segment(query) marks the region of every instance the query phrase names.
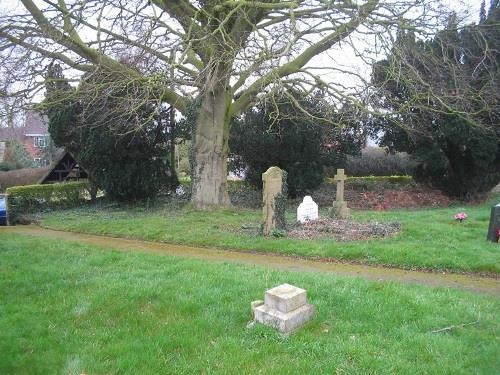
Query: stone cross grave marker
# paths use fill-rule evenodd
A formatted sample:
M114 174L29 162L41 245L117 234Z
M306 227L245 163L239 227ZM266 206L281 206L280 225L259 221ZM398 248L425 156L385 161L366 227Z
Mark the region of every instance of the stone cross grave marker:
M311 196L305 196L302 203L298 206L297 211L297 219L300 223L304 223L310 221L317 220L319 216L318 213L318 206L313 200Z
M330 216L333 217L345 218L350 216L350 210L347 206L347 204L344 200L344 183L347 177L344 173L344 169L337 169L337 173L334 177L334 181L337 183L336 190L336 199L333 203L333 207L330 210Z
M283 333L287 334L300 327L313 317L315 312L315 306L310 304L306 303L306 291L302 289L289 284L282 284L265 292L264 301L255 301L251 303L253 313L255 322L273 327Z
M500 203L496 204L498 205L492 206L491 211L489 227L487 239L491 241L496 242L498 241L498 237L497 234L500 229Z
M269 168L266 172L262 174L263 188L263 234L267 237L273 229L284 229L285 218L284 216L285 212L284 207L277 207L280 203L280 198L286 199L286 194L283 183L286 173L278 167L274 166Z

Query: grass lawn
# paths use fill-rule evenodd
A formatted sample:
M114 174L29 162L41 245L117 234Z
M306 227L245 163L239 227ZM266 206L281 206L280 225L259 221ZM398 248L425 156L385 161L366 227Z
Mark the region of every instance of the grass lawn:
M445 289L374 282L306 273L291 273L268 270L264 268L211 263L163 256L117 252L71 242L38 239L2 233L0 247L0 374L82 374L184 374L205 373L244 374L248 373L285 374L495 374L500 366L499 317L500 301L492 297ZM266 289L285 282L307 288L309 301L317 306L317 318L286 339L267 327L245 328L251 318L250 301L261 298ZM438 328L474 323L439 333L430 333Z
M500 194L494 200L480 205L441 209L395 210L381 212L365 211L353 211L356 220L397 221L402 224L402 231L396 237L346 243L332 240L300 240L285 238L264 238L241 228L258 227L261 217L261 210L231 209L212 211L198 211L189 206L180 207L169 202L152 208L142 207L97 206L65 211L58 211L42 215L42 225L49 228L175 243L280 253L290 255L334 258L359 261L364 263L392 265L409 269L420 268L458 272L500 273L500 245L486 241L491 204L500 200ZM470 217L462 223L454 221L453 214L464 210ZM294 212L289 212L289 222L296 218Z

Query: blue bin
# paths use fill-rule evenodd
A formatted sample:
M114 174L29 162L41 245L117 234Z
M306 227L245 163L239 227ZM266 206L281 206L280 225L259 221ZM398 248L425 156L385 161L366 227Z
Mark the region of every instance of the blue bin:
M6 199L4 196L0 196L0 225L7 225L7 216Z

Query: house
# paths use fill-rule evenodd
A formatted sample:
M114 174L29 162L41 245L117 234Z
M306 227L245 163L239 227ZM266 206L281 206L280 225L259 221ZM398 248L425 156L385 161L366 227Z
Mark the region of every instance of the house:
M44 116L33 110L30 110L25 112L25 118L22 126L12 127L0 127L0 154L2 154L5 147L5 142L16 140L23 144L25 148L38 166L43 167L50 166L51 160L47 159L45 155L44 150L49 147L50 137L48 130L48 121Z

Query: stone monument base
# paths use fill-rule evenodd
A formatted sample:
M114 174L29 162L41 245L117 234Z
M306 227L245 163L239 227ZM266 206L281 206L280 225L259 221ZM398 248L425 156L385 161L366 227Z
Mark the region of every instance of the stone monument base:
M256 322L273 327L283 333L289 333L301 326L312 318L315 312L315 307L310 304L306 304L288 313L284 313L263 304L254 309L254 318Z
M304 324L314 316L315 310L314 306L306 303L306 290L287 284L283 284L265 292L265 301L254 301L251 305L255 322L270 326L278 330L283 333L288 334Z
M333 207L329 209L329 216L332 218L346 218L350 216L350 210L347 206L347 202L343 201L345 202L333 202Z

